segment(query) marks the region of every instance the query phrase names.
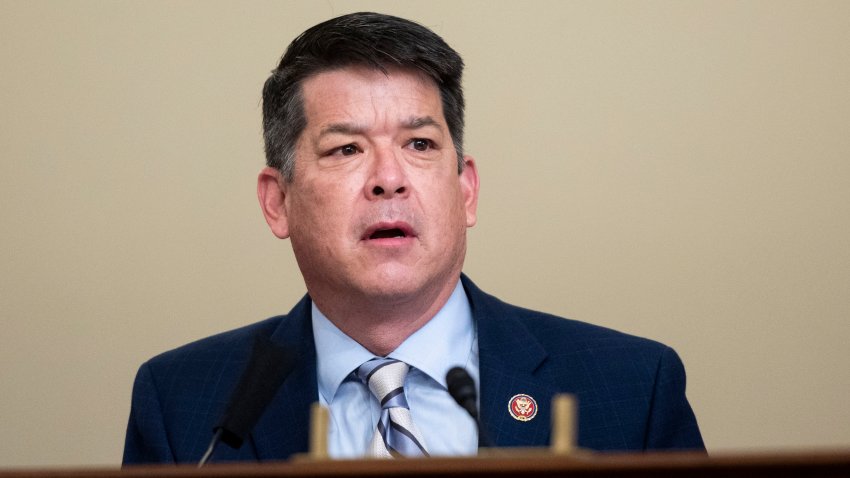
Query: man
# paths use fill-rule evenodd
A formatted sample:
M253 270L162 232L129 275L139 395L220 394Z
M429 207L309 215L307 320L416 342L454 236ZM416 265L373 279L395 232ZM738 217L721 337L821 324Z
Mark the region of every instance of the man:
M298 354L294 367L240 449L219 447L212 460L280 460L307 449L308 409L316 400L330 409L329 447L334 457L475 454L479 442L496 446L545 446L549 443L550 401L557 392L575 393L579 401L579 446L599 450L638 450L704 447L685 393L684 369L675 352L663 345L598 327L510 306L480 291L461 271L466 251L466 228L475 225L479 183L474 158L463 154L462 60L440 37L418 24L386 15L359 13L339 17L313 27L294 40L264 87L263 105L267 166L258 177L258 197L266 220L275 236L290 240L309 294L287 314L190 344L158 356L142 366L136 380L124 454L124 462L198 462L247 361L254 337L260 336ZM446 372L455 365L468 370L479 390L481 437L474 420L447 393Z

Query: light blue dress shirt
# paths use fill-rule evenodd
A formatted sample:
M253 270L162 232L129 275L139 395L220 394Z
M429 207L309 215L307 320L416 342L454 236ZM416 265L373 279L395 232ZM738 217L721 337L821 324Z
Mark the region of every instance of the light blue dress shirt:
M478 388L479 364L477 339L470 306L462 286L459 282L444 307L425 325L409 337L387 356L403 361L411 366L405 382L405 391L413 420L423 437L427 449L432 456L445 455L473 455L477 453L478 437L475 421L448 394L445 379L448 370L455 366L462 366L471 374ZM378 402L365 385L351 375L352 370L375 356L332 324L313 302L312 309L312 324L317 353L318 390L320 403L329 409L330 417L328 444L330 456L334 458L362 458L375 431L381 410Z

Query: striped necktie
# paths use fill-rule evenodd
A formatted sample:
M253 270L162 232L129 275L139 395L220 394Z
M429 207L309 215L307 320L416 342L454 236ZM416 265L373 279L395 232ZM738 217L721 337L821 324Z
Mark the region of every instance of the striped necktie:
M376 431L367 449L367 455L386 458L403 456L408 457L429 456L421 435L413 423L404 391L404 383L409 367L406 363L391 358L375 358L364 363L356 371L357 376L370 390L380 403L382 410Z

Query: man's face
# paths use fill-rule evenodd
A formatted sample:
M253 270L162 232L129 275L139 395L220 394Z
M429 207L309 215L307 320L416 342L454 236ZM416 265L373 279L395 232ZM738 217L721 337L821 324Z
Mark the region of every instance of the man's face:
M444 117L439 90L433 81L415 72L391 69L389 74L362 68L345 68L315 75L302 82L302 93L307 124L297 143L294 177L290 183L281 182L283 195L281 228L271 227L279 237L290 237L295 254L309 291L344 300L343 293L391 303L425 291L441 290L454 284L461 270L466 248L466 228L475 224L479 180L472 158L465 158L465 170L458 175L456 151Z

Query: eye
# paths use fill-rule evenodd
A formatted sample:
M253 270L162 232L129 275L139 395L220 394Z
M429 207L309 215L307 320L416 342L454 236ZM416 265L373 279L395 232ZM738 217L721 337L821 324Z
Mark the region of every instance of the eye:
M338 148L338 150L337 150L341 155L346 156L350 156L358 153L359 151L357 147L353 144L349 144Z
M420 138L415 138L409 143L412 148L418 151L423 152L433 148L435 146L431 140Z

